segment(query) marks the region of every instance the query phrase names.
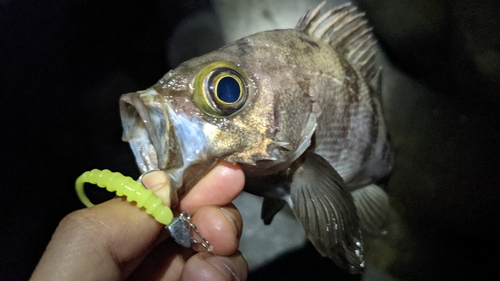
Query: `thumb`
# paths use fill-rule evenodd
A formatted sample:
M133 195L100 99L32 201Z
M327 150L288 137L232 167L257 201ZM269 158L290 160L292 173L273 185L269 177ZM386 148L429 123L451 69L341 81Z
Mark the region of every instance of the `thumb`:
M140 180L145 187L153 191L155 195L159 197L165 205L169 206L174 207L176 206L178 201L176 192L170 184L165 172L159 170L155 170L142 175Z
M116 198L95 206L73 212L64 218L60 223L39 263L32 276L32 280L112 280L123 279L132 272L154 246L162 226L142 210L121 198Z

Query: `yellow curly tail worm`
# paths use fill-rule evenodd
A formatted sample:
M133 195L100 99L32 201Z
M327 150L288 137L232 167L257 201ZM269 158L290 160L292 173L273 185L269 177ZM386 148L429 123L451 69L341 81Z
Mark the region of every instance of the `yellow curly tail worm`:
M84 191L84 184L89 183L94 184L111 192L115 192L119 196L125 196L127 201L131 202L135 201L138 207L144 207L147 213L151 215L159 222L165 225L167 225L171 223L173 219L173 214L170 208L162 203L162 200L158 197L150 190L145 188L141 183L136 181L130 177L125 176L117 172L112 172L106 169L103 170L93 169L82 174L76 181L75 186L77 194L81 202L88 207L95 205L89 200Z

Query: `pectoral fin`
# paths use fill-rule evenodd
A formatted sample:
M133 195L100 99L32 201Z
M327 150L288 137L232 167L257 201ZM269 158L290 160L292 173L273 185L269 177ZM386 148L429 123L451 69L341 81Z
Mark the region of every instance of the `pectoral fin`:
M363 248L359 221L353 199L349 192L345 189L342 178L324 158L312 152L307 152L305 160L294 174L290 189L293 211L303 226L308 237L315 247L323 256L327 256L334 260L336 264L353 273L360 273L364 267Z

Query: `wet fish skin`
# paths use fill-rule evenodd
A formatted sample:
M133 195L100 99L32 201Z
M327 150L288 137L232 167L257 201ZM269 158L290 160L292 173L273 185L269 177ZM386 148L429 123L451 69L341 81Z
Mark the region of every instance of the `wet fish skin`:
M127 94L121 98L121 112L124 129L124 140L129 141L142 171L161 169L165 171L182 196L219 160L241 164L245 174L247 191L270 198L264 201L265 219L268 223L286 200L290 205L304 227L308 236L320 253L331 258L340 266L353 273L361 272L364 264L361 230L374 233L380 231L387 202L386 194L374 184L376 180L388 174L392 165L392 154L387 140L378 92L380 73L375 64L375 42L362 16L353 6L346 5L321 14L321 5L301 18L295 29L267 31L243 38L216 51L188 61L168 73L156 84L145 91ZM247 99L242 109L228 116L215 116L206 112L195 100L197 74L214 62L230 62L246 76L245 94Z

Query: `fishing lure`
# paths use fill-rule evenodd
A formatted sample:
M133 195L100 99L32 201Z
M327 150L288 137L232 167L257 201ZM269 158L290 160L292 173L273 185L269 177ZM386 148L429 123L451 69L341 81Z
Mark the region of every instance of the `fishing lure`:
M170 235L180 245L186 247L190 247L191 243L200 244L210 252L214 249L210 244L197 229L195 225L191 222L191 215L187 212L182 212L179 217L174 218L172 211L169 207L163 204L161 199L150 190L144 187L142 183L120 173L111 171L106 169L102 170L94 169L84 173L77 179L75 184L76 192L80 200L85 206L90 207L95 205L87 197L84 190L84 184L89 183L94 184L111 192L115 192L119 196L124 196L128 202L136 202L136 206L145 209L146 213L154 217L159 223L164 224ZM190 233L195 232L201 241L194 238Z

